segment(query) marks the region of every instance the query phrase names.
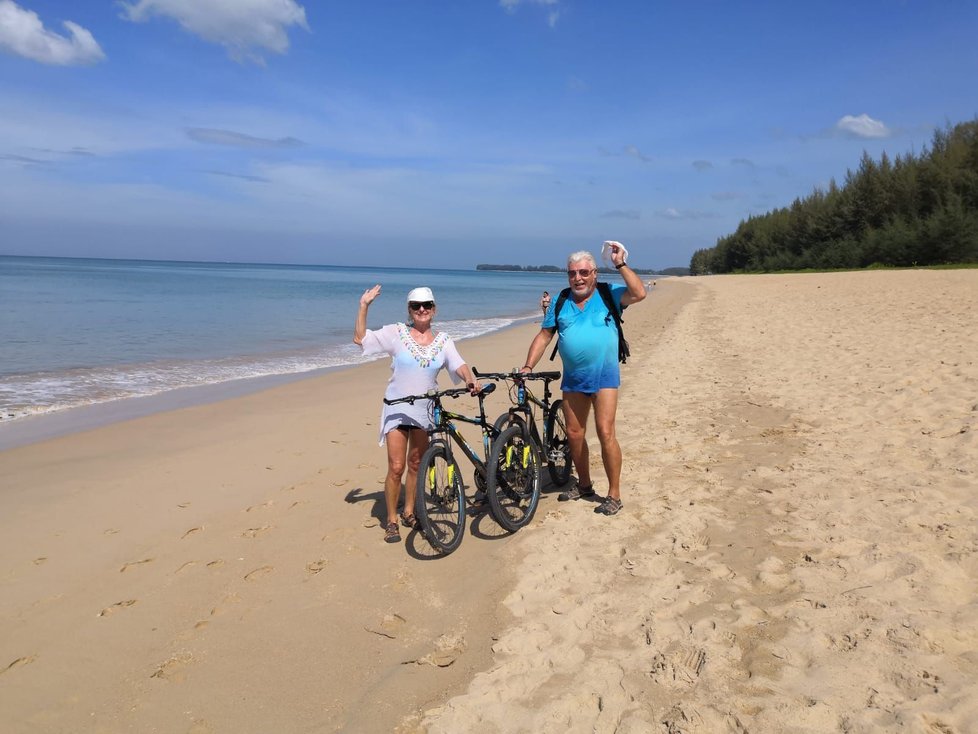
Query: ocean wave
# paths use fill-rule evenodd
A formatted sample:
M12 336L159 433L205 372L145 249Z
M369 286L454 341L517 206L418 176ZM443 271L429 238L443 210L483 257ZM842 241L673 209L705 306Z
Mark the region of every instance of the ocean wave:
M8 421L128 398L147 397L183 388L204 386L257 378L299 374L366 363L382 357L363 358L357 346L348 343L328 345L318 349L266 355L191 361L163 360L149 363L73 369L20 375L0 376L0 421ZM495 332L531 317L459 320L442 322L439 327L458 341Z

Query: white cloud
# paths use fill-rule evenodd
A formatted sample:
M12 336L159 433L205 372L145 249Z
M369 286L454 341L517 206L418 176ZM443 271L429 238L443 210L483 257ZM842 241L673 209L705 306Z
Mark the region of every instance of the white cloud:
M209 128L188 128L186 132L189 138L198 142L212 144L252 149L275 148L289 148L302 147L305 143L293 137L274 139L257 137L229 130Z
M891 132L883 122L874 119L864 113L858 116L844 115L835 125L836 130L848 136L860 138L885 138L890 136Z
M668 219L675 220L692 220L711 219L717 216L715 213L702 211L690 210L680 210L673 207L668 207L657 212L658 216Z
M513 12L520 5L524 3L546 6L557 6L560 0L500 0L499 4L508 11Z
M0 49L42 63L56 65L72 65L97 63L105 58L104 52L88 30L70 21L62 22L71 37L62 36L45 29L42 22L36 13L19 7L13 0L0 0Z
M560 11L557 7L561 0L499 0L499 5L505 9L508 13L515 13L517 9L521 4L542 6L552 8L547 14L547 23L553 29L556 25L560 16Z
M637 220L641 218L641 211L632 209L623 210L617 209L604 212L599 216L602 218L613 218Z
M154 16L166 17L176 21L187 31L207 41L225 46L231 58L239 61L248 60L264 64L263 52L285 53L289 47L288 28L294 25L308 29L304 8L293 0L173 0L136 0L136 2L122 2L123 17L135 22L147 21Z

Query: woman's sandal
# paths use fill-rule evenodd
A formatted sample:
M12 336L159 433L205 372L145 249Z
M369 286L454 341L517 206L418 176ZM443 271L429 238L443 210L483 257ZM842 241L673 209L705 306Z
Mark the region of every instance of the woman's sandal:
M400 517L401 524L405 527L413 529L417 528L419 524L417 517L413 514L401 514Z
M400 542L401 539L397 523L395 522L390 522L385 527L385 532L384 541L388 543L395 543Z

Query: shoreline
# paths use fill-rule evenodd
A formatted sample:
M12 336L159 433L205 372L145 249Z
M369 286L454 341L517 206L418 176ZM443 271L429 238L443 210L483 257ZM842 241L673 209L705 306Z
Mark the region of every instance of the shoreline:
M341 371L354 370L371 364L375 361L387 362L383 359L320 368L305 372L274 374L171 389L154 394L121 398L0 421L0 452L34 443L94 429L124 421L173 410L214 403L260 392L293 382L318 378ZM483 334L455 340L460 344L493 336L534 322L538 318L535 314L515 318L510 324Z

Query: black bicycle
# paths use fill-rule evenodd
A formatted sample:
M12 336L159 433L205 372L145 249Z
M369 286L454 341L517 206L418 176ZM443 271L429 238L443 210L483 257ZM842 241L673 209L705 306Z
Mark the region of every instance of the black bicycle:
M533 497L533 511L539 496L540 479L539 456L535 450L524 451L522 436L505 444L500 443L501 434L486 418L484 398L495 390L496 385L490 382L479 391L479 416L468 416L447 410L442 403L445 398L456 398L469 392L466 388L448 389L383 401L388 404L429 400L432 427L428 429L430 443L421 459L418 472L416 506L415 511L423 533L434 548L446 555L457 549L464 536L466 517L466 499L460 470L453 451L453 442L473 465L475 485L489 497L500 493L493 490L497 485L504 486L502 493L514 499L502 506L508 510L515 504L519 512L503 512L490 501L490 511L503 528L513 530L503 518L525 514L526 497ZM484 460L469 444L455 425L457 421L479 426L482 432Z
M546 463L553 484L561 487L569 481L571 470L570 447L563 415L561 398L551 402L552 393L550 383L561 378L561 372L555 371L522 373L517 370L507 373L484 373L474 370L476 377L510 382L509 394L513 405L506 413L499 416L494 423L495 429L502 433L507 426L514 424L519 425L525 436L537 446ZM527 382L543 381L543 398L539 398L528 388ZM541 435L534 409L539 407L543 429Z

